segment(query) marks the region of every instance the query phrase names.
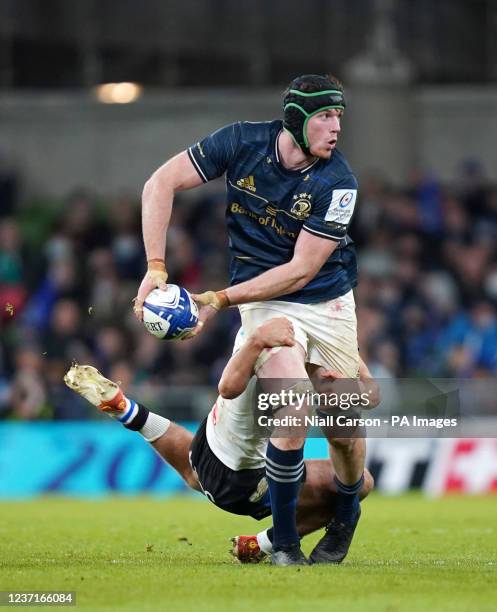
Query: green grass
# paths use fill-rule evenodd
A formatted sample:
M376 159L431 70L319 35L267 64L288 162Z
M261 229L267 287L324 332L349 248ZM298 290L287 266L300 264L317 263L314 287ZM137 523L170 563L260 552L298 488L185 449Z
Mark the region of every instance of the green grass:
M274 568L267 564L243 566L233 562L228 554L230 535L255 532L260 525L253 520L226 514L200 499L182 498L161 500L144 498L134 499L119 498L103 501L82 501L53 498L27 502L0 504L0 590L76 590L78 610L97 609L227 611L236 610L372 611L381 610L386 612L420 610L429 612L497 609L497 500L493 498L454 498L428 500L416 495L388 499L373 495L363 505L363 515L349 556L341 566L318 566L299 568ZM309 553L318 535L304 539L304 549Z

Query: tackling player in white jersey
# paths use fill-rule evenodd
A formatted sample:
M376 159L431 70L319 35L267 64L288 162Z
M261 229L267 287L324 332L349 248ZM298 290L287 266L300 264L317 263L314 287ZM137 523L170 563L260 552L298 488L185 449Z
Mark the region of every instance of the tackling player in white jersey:
M66 384L100 409L118 420L129 429L137 431L148 441L164 460L174 468L191 488L201 491L212 503L231 513L251 516L259 520L272 514L265 469L267 440L256 426L254 409L256 400L254 366L262 350L280 346L293 346L295 342L292 324L283 317L270 320L259 327L248 339L244 338L242 329L238 333L233 355L225 368L219 384L219 396L214 406L195 434L161 416L148 411L145 407L124 396L117 384L107 379L91 366L74 364L65 376ZM330 460L306 460L305 473L297 507L297 524L300 537L326 526L333 516L336 493L333 480L334 471ZM262 531L256 536L239 536L233 540L235 556L242 562L255 562L272 552L272 529ZM364 484L360 493L361 499L367 495L373 486L372 476L365 470ZM361 378L370 380L370 374L365 364L361 364ZM333 373L321 371L320 376L329 380L334 378Z

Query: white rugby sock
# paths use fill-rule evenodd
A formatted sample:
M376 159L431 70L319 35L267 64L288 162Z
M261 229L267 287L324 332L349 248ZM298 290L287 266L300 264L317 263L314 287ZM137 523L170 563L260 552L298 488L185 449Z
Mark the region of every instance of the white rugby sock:
M271 542L268 537L267 533L267 529L257 534L257 541L261 550L265 553L268 554L272 554L273 550L273 547Z
M170 427L171 421L164 417L151 412L150 412L143 427L138 432L150 443L155 441L165 434Z

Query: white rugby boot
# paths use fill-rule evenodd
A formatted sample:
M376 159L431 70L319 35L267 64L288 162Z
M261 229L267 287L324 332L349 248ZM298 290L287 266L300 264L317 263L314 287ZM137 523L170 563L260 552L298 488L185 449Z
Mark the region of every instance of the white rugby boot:
M74 364L64 376L64 381L66 385L102 411L110 415L118 418L125 413L127 406L127 401L120 387L114 382L104 377L95 367L88 365L80 365Z

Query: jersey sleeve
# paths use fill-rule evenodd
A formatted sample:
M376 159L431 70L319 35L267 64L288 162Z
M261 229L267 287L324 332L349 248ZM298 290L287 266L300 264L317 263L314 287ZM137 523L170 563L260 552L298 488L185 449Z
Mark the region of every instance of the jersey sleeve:
M336 241L340 241L345 237L352 218L356 203L358 188L358 184L356 179L353 174L349 174L336 183L331 187L324 189L313 204L312 213L303 226L303 229L317 236Z
M233 158L235 157L240 138L240 123L234 123L219 129L207 137L188 148L187 152L193 164L201 178L205 182L212 180L224 174Z

